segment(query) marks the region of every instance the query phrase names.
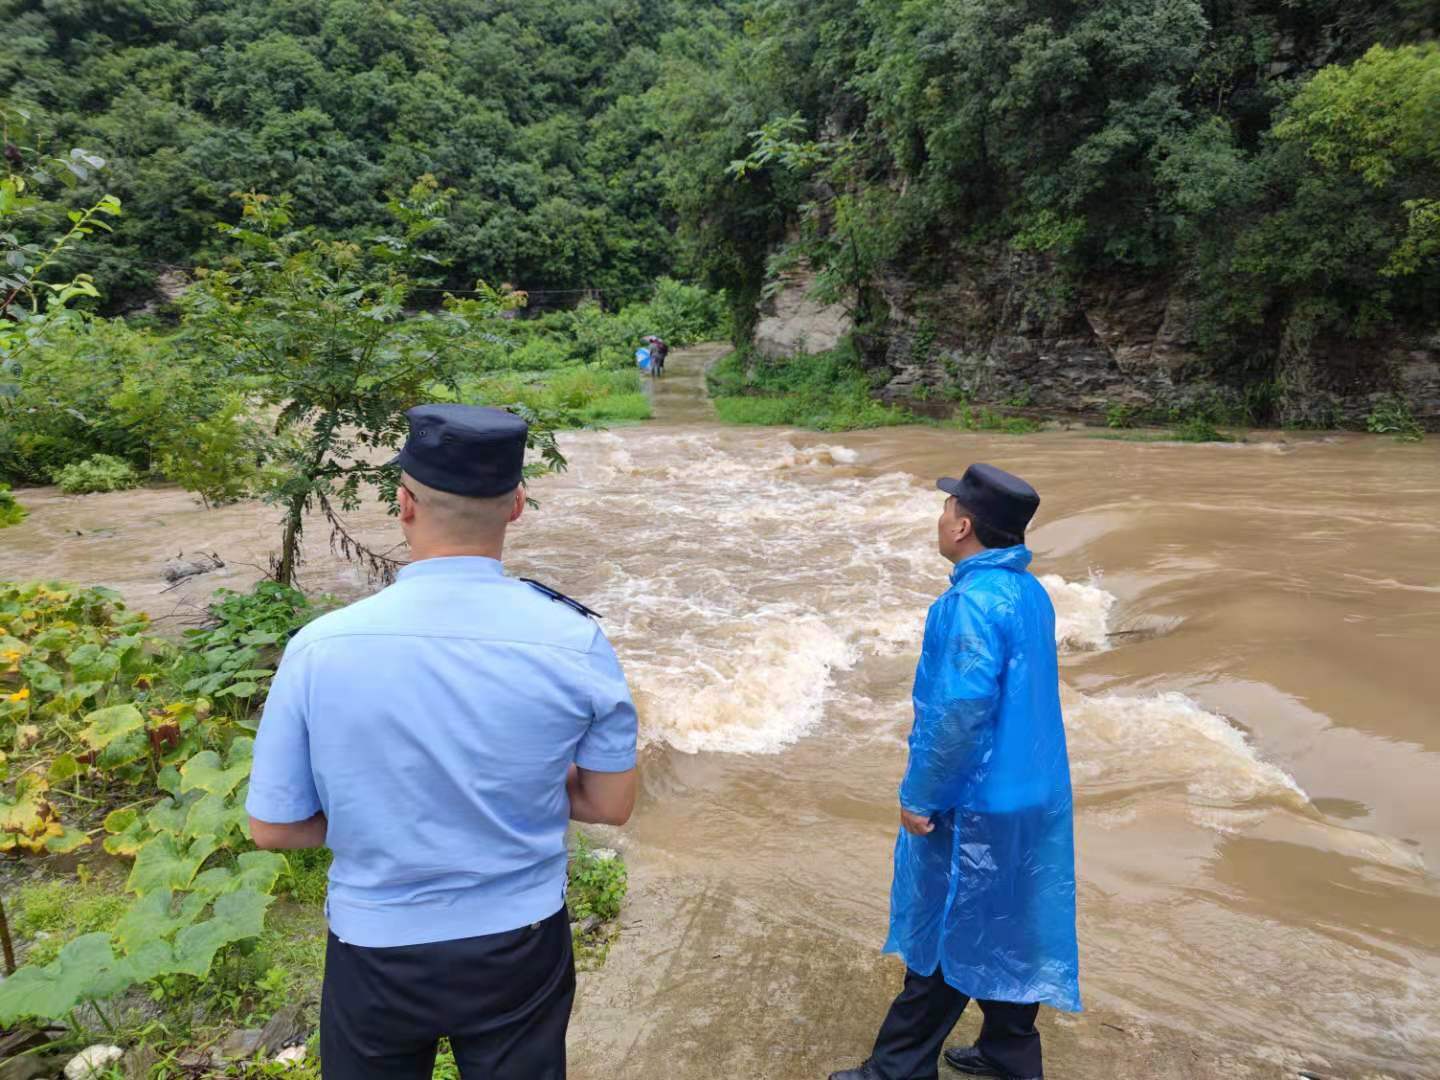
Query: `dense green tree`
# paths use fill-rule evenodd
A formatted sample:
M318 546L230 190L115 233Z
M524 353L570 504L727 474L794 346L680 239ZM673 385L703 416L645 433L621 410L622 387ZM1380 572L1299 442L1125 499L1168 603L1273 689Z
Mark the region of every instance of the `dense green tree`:
M1433 312L1440 270L1440 173L1436 170L1440 5L1428 0L1352 6L1339 0L1105 0L879 0L754 1L739 29L691 36L653 93L667 121L667 190L694 266L752 306L765 276L804 256L819 273L821 287L844 292L863 314L865 285L883 273L940 280L957 257L989 258L1006 246L1045 254L1056 276L1074 281L1098 273L1180 281L1200 303L1203 342L1218 360L1275 355L1280 336L1322 331L1361 335ZM779 122L788 146L822 148L811 160L773 152Z
M699 0L231 0L0 0L0 95L28 104L57 143L85 145L113 162L108 186L131 208L105 255L83 265L114 295L149 286L161 264L202 264L219 254L214 224L234 220L236 191L267 191L293 194L296 214L336 238L362 240L384 226L386 198L428 173L456 191L448 231L435 245L452 269L446 284L460 288L479 277L529 288L537 304L575 300L583 289L601 289L616 305L641 294L672 265L668 223L661 209L657 118L645 93L661 73L659 41L712 6Z

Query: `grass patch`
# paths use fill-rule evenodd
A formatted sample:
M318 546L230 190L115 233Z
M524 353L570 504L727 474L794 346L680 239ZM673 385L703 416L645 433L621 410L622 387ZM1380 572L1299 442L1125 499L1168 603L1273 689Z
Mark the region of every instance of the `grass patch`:
M1090 434L1089 438L1136 443L1172 443L1177 442L1200 443L1229 443L1237 440L1213 427L1208 421L1199 420L1187 422L1174 428L1161 430L1143 429L1100 431Z
M129 906L129 900L121 890L121 882L108 875L92 877L85 875L25 884L17 891L11 918L18 945L29 939L23 958L26 963L43 965L52 962L65 944L82 934L112 930Z
M570 427L611 422L632 422L650 419L652 412L650 400L643 392L639 370L611 370L589 365L573 365L545 371L522 374L512 372L470 378L462 386L461 401L473 404L502 405L521 404L541 413L560 414Z
M322 905L326 897L328 873L333 857L329 849L308 849L287 852L285 856L289 873L287 890L292 898L300 903Z
M718 417L726 423L774 426L792 426L825 431L843 431L911 423L916 419L909 411L874 400L869 376L864 372L848 340L828 352L775 361L738 351L721 358L707 373L707 383Z
M328 928L322 905L280 900L274 905L256 951L261 958L260 963L272 984L279 987L278 993L289 1001L317 1001L323 976Z
M651 418L653 411L650 399L641 393L613 395L601 398L580 410L580 415L589 423L599 424L640 422Z
M1035 433L1043 429L1041 423L1029 417L1005 415L987 407L976 408L962 403L951 418L940 422L939 426L968 431L980 431L1022 435Z

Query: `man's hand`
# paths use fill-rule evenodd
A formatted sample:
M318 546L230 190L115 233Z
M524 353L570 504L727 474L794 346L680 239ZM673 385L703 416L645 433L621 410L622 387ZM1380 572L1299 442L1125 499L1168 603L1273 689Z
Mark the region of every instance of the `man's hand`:
M927 835L933 831L934 825L930 817L917 814L901 808L900 817L902 827L912 835L923 836Z

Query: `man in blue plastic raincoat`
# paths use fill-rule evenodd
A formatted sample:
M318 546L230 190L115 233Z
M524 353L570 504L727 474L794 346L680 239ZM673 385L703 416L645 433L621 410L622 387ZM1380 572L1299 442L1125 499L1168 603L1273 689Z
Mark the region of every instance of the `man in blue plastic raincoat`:
M937 485L949 496L939 522L939 551L954 564L950 589L930 607L913 694L915 715L906 773L900 788L901 828L895 850L888 951L898 954L908 966L903 990L891 1006L869 1060L859 1068L832 1074L831 1080L934 1080L940 1049L971 998L979 1000L985 1019L975 1046L946 1050L945 1063L969 1075L1025 1080L1043 1077L1039 1034L1034 1025L1040 1002L1068 1011L1079 1011L1071 786L1060 704L1053 607L1043 587L1026 569L1032 558L1023 537L1040 499L1028 483L991 465L976 464L959 480L944 478Z

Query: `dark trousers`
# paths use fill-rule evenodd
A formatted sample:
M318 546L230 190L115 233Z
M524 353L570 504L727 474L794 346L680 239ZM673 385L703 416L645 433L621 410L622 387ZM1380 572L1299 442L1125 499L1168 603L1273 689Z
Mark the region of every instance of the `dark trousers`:
M939 1073L937 1060L949 1035L971 999L945 982L939 967L932 976L923 976L907 969L904 987L893 1003L880 1030L869 1065L886 1080L936 1080ZM1039 1034L1034 1025L1039 1005L980 1000L985 1019L976 1045L992 1063L1014 1076L1027 1079L1043 1077Z
M464 1080L565 1080L565 1039L576 985L568 913L563 909L539 924L502 933L414 946L363 949L329 935L321 1007L322 1076L328 1080L430 1080L440 1037L447 1037Z

